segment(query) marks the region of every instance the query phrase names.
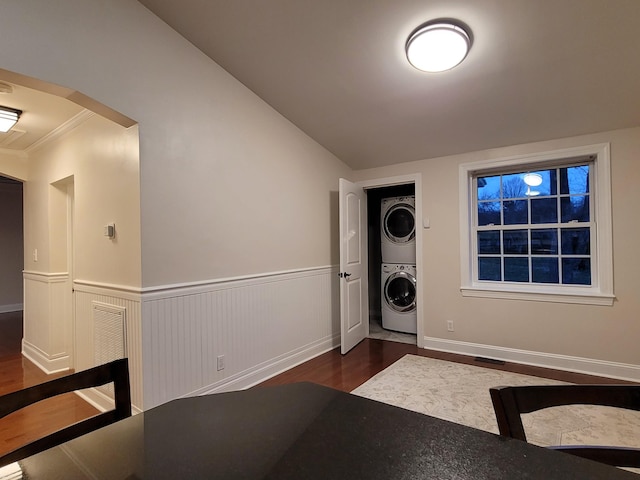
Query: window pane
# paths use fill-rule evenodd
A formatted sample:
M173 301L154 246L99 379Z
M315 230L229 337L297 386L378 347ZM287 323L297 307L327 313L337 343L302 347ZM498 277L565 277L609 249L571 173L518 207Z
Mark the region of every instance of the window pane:
M478 233L478 254L500 254L500 231L483 231Z
M531 224L556 223L557 221L557 199L554 197L550 198L537 198L531 200Z
M531 231L531 253L538 255L557 255L558 251L558 235L556 229L535 229Z
M543 257L542 258L534 257L532 260L532 281L535 283L559 283L558 257Z
M563 255L590 255L590 228L576 228L574 229L561 229L561 251Z
M478 177L477 182L477 196L478 200L491 200L500 198L500 176L491 176L487 177Z
M528 230L510 230L503 232L503 236L504 254L528 254Z
M560 194L578 194L589 193L589 165L584 165L580 166L577 166L560 169Z
M474 228L478 280L494 282L513 282L543 284L562 286L592 285L591 263L596 260L592 251L591 238L595 233L590 204L597 200L590 191L592 162L583 157L584 164L575 165L576 157L566 159L566 163L529 165L524 164L519 167L499 173L495 170L482 176L475 176L476 186L475 197L477 223ZM558 162L564 161L559 157Z
M504 281L523 282L529 282L529 276L528 257L508 257L504 259Z
M501 281L501 261L500 257L480 257L478 260L478 279L480 280Z
M573 220L583 222L588 222L590 214L589 211L589 196L574 196L561 198L561 223L567 223Z
M523 174L519 173L517 174L503 175L502 185L503 187L503 198L523 198L526 196L527 188L527 184L523 180Z
M501 225L500 214L500 202L479 202L478 205L478 226L492 225Z
M504 225L524 224L528 224L528 219L527 200L517 200L513 201L504 201Z
M590 258L564 258L562 261L563 284L568 284L591 285L591 279Z

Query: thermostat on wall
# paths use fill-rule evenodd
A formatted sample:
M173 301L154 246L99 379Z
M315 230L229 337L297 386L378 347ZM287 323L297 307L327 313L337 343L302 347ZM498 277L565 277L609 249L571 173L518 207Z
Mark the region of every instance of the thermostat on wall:
M109 224L105 226L104 227L104 236L106 236L110 238L114 238L115 236L115 224Z

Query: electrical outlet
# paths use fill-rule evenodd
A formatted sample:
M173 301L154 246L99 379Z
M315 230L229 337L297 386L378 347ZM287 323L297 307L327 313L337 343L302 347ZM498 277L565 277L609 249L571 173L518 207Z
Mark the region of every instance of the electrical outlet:
M224 355L221 355L217 357L217 370L219 371L224 370L225 366L225 359Z
M450 321L447 321L447 329L449 332L453 332L454 330L454 323L451 319Z

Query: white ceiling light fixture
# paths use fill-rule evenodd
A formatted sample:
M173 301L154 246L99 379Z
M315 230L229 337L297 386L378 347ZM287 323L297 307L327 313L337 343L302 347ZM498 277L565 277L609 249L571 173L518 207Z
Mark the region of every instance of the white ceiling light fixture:
M18 121L23 111L15 109L8 107L0 106L0 132L5 133L9 131Z
M409 37L405 47L407 58L412 65L419 70L433 73L449 70L461 63L467 55L472 43L471 37L467 30L455 22L448 20L436 20L418 27Z
M534 187L538 186L542 184L543 180L541 175L537 173L528 173L524 175L523 179L525 183L529 186L533 186Z
M526 196L536 196L540 194L540 192L535 190L531 190L531 187L536 187L542 184L543 180L542 176L537 173L526 173L523 178L524 183L527 185L527 190L525 193Z

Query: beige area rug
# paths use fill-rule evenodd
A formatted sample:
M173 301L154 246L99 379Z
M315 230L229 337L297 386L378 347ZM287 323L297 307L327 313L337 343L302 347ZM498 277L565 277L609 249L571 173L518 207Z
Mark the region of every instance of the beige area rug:
M523 385L558 384L562 382L469 365L450 362L413 355L406 355L389 367L375 376L352 392L357 395L494 433L498 431L489 392L489 387ZM609 407L589 406L566 406L552 408L524 415L523 420L528 441L543 446L569 444L591 444L633 446L640 446L640 412L633 412Z

